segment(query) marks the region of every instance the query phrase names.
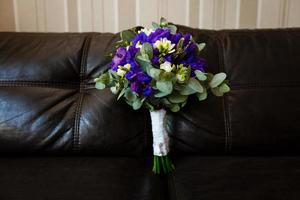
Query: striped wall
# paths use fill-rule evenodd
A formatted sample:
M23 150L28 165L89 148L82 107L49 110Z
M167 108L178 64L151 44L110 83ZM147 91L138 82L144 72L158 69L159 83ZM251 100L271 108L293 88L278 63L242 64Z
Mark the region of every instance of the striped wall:
M162 16L175 23L195 27L213 29L236 28L266 28L289 27L300 27L300 0L0 0L0 31L66 32L85 32L89 31L106 32L116 32L137 25L150 25L152 21L157 21Z

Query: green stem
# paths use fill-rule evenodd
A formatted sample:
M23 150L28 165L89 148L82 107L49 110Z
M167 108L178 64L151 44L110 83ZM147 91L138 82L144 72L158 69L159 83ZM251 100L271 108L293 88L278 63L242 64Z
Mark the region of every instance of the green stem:
M165 174L169 173L175 170L175 168L171 161L171 160L168 155L164 156L157 156L155 155L153 159L153 167L152 171L156 174L164 173Z

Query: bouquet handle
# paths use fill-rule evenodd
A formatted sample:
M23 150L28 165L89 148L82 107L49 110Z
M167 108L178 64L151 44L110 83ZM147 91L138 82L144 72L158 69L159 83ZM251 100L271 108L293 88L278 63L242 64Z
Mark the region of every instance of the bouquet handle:
M152 171L156 174L165 173L169 173L175 170L175 168L168 154L169 152L169 138L165 125L166 114L166 110L162 109L158 110L150 111L153 139L153 167Z

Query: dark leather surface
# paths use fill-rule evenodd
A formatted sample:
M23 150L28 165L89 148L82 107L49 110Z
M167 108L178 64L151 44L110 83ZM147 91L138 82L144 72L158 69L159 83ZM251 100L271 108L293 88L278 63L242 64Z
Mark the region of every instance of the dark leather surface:
M300 196L300 157L224 157L186 156L177 158L175 162L176 167L176 171L173 175L169 177L169 192L173 195L172 199L177 200L193 200L197 199L214 200L222 199L225 200L286 200L298 200Z
M217 98L210 95L207 101L199 103L196 99L190 97L188 105L179 113L168 115L168 126L172 139L172 152L176 167L175 175L169 178L155 177L151 172L151 160L143 157L151 155L151 132L149 114L146 110L134 111L123 102L117 102L116 97L107 90L99 91L94 88L93 79L108 66L110 60L107 56L112 50L115 42L120 39L117 35L106 33L0 33L0 155L14 154L20 157L0 158L0 199L125 199L225 199L290 200L299 199L300 193L300 161L298 157L300 148L300 67L300 28L269 30L231 30L219 31L201 30L180 26L179 31L190 32L197 42L205 42L207 45L202 55L207 61L207 70L215 73L221 71L227 72L232 91L223 98ZM25 154L38 155L42 154L69 155L64 157L22 157ZM228 155L237 155L245 157L228 157ZM85 157L90 155L96 155L99 157ZM81 157L69 157L74 154ZM169 193L163 195L162 191Z
M2 158L0 160L0 200L93 200L97 199L110 200L154 200L152 199L162 200L166 199L167 190L165 182L162 177L153 175L150 168L151 159L118 157L20 157Z
M85 34L33 33L0 33L0 131L0 153L29 153L33 154L50 153L60 154L73 153L105 155L144 155L151 152L151 136L148 121L148 114L144 111L134 111L122 103L116 102L115 96L111 94L109 90L101 91L95 89L93 79L106 67L109 62L108 54L112 51L114 44L118 38L112 34L89 33Z
M209 71L224 71L228 76L232 91L220 99L210 96L208 101L199 103L191 101L181 113L173 115L171 125L173 129L173 141L176 152L204 155L238 154L243 155L281 155L288 154L299 155L300 145L300 109L299 105L300 99L300 59L298 55L300 51L300 28L268 30L246 30L202 31L181 26L181 30L192 33L197 42L205 41L208 45L203 55L207 59Z

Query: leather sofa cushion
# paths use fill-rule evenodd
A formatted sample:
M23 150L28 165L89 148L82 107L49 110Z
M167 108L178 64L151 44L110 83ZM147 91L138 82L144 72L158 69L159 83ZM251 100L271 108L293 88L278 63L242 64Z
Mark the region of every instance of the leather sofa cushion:
M22 157L16 157L6 158L2 157L0 160L0 189L1 187L0 199L5 200L42 200L46 199L65 200L88 200L95 199L116 200L120 199L129 200L141 200L166 199L167 188L164 180L159 176L153 175L150 168L152 159L117 157Z
M223 71L227 74L231 87L231 92L220 98L210 96L206 102L202 102L192 99L180 113L170 116L169 128L172 128L173 148L177 153L192 153L200 155L218 155L224 154L255 155L271 155L300 154L300 109L299 105L300 99L300 59L298 55L300 51L300 28L268 30L232 30L210 31L180 27L180 31L192 33L197 42L206 42L208 45L204 51L203 55L207 60L209 72Z
M185 157L177 157L175 162L176 168L176 172L169 177L169 191L173 196L173 200L193 200L197 199L214 200L218 199L229 200L265 200L269 199L276 200L295 200L299 199L300 193L300 157L241 157L216 157L212 156L208 157L187 156Z
M0 33L0 140L0 153L61 153L72 153L106 155L143 155L151 152L151 136L147 118L149 114L142 111L134 111L125 104L116 101L116 97L107 90L99 91L94 88L93 79L105 68L109 62L107 55L111 52L114 45L114 41L118 39L115 34L85 33Z

